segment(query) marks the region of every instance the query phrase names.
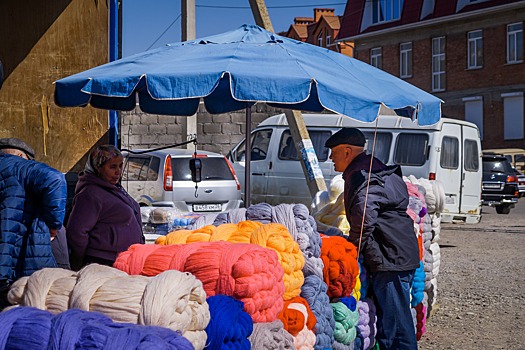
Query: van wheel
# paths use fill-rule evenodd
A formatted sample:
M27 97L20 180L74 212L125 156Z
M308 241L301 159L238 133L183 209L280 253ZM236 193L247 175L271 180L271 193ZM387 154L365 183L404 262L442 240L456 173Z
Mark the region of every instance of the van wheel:
M500 214L509 214L511 209L509 205L500 205L495 207L497 213Z

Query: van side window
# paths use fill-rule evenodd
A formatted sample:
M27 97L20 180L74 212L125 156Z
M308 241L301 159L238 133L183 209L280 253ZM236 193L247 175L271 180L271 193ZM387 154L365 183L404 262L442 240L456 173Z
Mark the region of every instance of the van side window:
M256 131L251 134L251 160L262 160L266 159L267 154L272 133L272 129L265 129ZM234 158L235 161L245 161L245 151L246 143L244 140L235 151Z
M329 149L324 147L325 142L331 135L331 131L323 131L309 130L309 135L311 140L319 162L325 162L328 158ZM289 130L283 132L280 142L279 151L278 155L280 160L300 160L300 157L298 156L296 148L293 141L293 138Z
M394 154L394 163L398 165L417 166L423 165L427 158L429 139L428 134L414 133L400 133L397 138Z
M456 138L444 136L442 140L441 148L440 163L441 167L447 169L457 169L459 166L459 140Z
M471 171L476 172L479 168L479 157L480 159L479 152L477 142L473 140L466 139L464 145L464 169L467 171Z
M524 170L525 172L525 154L515 154L514 157L514 162L513 164L515 168L523 172Z
M388 132L376 132L376 142L374 148L374 156L380 160L384 163L387 164L389 160L390 150L392 138L392 134ZM371 154L374 140L374 132L363 132L364 135L367 141L366 146L366 150L365 148L367 154Z

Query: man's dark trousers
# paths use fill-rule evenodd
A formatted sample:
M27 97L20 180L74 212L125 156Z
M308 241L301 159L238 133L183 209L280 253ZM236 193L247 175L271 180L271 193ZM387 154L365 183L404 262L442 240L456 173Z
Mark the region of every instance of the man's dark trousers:
M410 308L410 288L414 276L415 270L399 272L387 271L389 272L373 272L371 280L377 311L377 334L376 339L379 344L381 350L416 350L418 349L414 324Z

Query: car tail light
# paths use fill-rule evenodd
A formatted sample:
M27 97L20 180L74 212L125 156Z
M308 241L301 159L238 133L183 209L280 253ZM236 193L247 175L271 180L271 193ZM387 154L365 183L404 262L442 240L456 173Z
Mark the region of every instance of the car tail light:
M514 182L518 182L517 177L514 175L511 175L507 176L506 182L509 183Z
M233 176L237 185L237 190L240 190L241 188L240 182L239 182L236 174L229 160L225 157L224 157Z
M164 172L164 190L167 191L172 191L173 189L173 179L172 166L171 157L169 154L166 159L165 169Z
M429 180L436 180L436 174L434 173L429 173Z

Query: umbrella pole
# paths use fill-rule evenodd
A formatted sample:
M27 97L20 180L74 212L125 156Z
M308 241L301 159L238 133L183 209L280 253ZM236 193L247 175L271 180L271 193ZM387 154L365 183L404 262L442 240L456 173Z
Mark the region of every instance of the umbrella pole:
M251 161L251 107L247 102L246 113L246 131L245 154L245 208L248 208L250 205L250 196L251 188L250 183L251 171L250 167Z

